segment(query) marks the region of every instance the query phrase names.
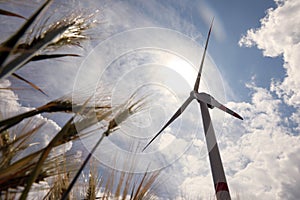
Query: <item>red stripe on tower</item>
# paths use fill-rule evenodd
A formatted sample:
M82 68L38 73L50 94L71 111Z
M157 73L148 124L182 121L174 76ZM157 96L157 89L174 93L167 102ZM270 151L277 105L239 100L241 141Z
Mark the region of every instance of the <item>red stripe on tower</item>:
M221 191L225 191L229 192L228 186L226 182L218 182L215 187L216 189L216 193L217 193Z

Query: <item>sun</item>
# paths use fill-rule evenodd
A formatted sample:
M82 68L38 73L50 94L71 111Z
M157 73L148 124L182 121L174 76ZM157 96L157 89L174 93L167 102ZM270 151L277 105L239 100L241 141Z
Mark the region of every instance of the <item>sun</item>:
M193 88L197 73L197 72L194 66L189 62L183 58L176 56L172 56L171 58L167 59L166 64L166 66L170 67L171 69L175 71L183 77L191 88Z
M212 59L208 56L205 60L200 82L199 91L204 92L211 93L215 95L220 99L224 99L224 92L223 81L219 71ZM199 59L199 64L193 62L193 63L189 60L184 58L184 57L172 54L164 57L165 65L166 66L173 70L181 76L185 81L190 89L193 90L197 75L199 70L200 58ZM178 87L181 88L181 84L177 84Z

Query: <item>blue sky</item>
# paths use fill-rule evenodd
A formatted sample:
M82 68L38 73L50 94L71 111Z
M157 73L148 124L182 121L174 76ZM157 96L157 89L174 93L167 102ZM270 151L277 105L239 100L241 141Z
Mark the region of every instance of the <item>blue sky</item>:
M146 144L148 140L179 107L189 92L189 81L194 80L211 19L215 17L213 32L209 45L201 85L201 89L211 92L217 99L239 113L244 117L244 121L239 121L216 110L211 110L228 182L233 197L244 199L299 199L300 175L300 148L299 144L300 106L300 74L298 70L300 63L299 55L300 49L300 3L296 0L264 0L242 1L236 0L220 2L216 0L178 1L140 1L136 0L126 1L113 0L84 2L69 0L74 5L91 10L100 9L99 21L102 21L94 33L97 38L88 44L86 48L77 51L84 54L87 62L59 62L59 65L42 67L36 70L37 65L22 69L20 73L24 74L44 89L51 96L47 99L34 91L16 91L21 101L20 110L24 110L26 106L36 106L70 92L75 85L92 79L109 81L114 95L128 96L131 91L140 87L142 92L148 89L154 94L154 103L150 104L149 112L143 113L133 120L122 125L120 131L109 140L117 150L118 138L128 139L128 132L133 130L143 132L142 136L129 138L134 142L137 137L141 144ZM191 198L201 197L206 200L214 194L205 143L203 139L202 126L197 106L193 104L182 117L163 133L142 157L142 163L149 162L153 164L153 169L162 167L161 184L156 193L160 199L180 199L181 194L187 194ZM99 69L106 74L104 78L93 77L86 78L85 73L95 72ZM64 118L52 115L48 117L62 125ZM160 84L143 88L143 82L150 83L156 82ZM156 48L149 50L136 50L136 48L151 46ZM2 97L14 94L1 93ZM124 91L116 93L116 88ZM12 80L12 84L21 84ZM136 124L148 122L142 126ZM39 98L31 99L36 94Z
M227 79L230 86L237 93L239 98L245 100L248 96L244 86L245 81L250 81L252 76L256 76L257 84L267 88L271 78L281 78L284 72L282 68L282 58L269 58L263 57L261 52L255 48L240 48L238 42L243 34L244 35L249 28L258 28L260 24L259 21L265 14L267 9L276 7L274 1L230 1L230 3L221 3L218 1L211 1L207 2L216 14L223 25L226 36L222 41L215 40L211 42L210 52L221 71L223 76ZM267 71L269 73L263 73Z

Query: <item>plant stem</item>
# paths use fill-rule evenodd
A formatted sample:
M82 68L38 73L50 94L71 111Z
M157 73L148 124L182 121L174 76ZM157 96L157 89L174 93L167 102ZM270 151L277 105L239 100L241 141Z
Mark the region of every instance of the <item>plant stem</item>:
M64 192L62 197L61 200L67 200L68 196L68 195L74 186L81 173L86 165L97 148L102 141L104 137L108 135L107 132L110 130L108 129L109 130L105 131L99 139L98 141L93 148L84 161L80 168L77 172L75 176L65 192Z

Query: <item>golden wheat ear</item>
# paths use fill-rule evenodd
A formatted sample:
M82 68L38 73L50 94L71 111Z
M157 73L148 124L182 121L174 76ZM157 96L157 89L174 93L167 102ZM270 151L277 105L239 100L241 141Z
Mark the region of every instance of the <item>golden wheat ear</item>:
M4 67L3 64L7 59L8 57L13 51L15 49L18 42L25 34L26 32L29 28L34 22L45 8L51 3L51 0L47 0L33 15L29 18L19 30L6 41L5 42L1 44L1 49L5 49L7 51L1 51L0 54L0 72L2 72ZM7 74L3 74L0 78L5 76Z
M61 26L56 29L52 30L46 34L45 33L44 37L34 43L29 50L24 52L20 55L15 58L11 61L1 67L0 74L0 78L6 78L17 70L19 69L34 57L36 56L38 52L47 46L56 38L64 32L71 24L67 24Z

